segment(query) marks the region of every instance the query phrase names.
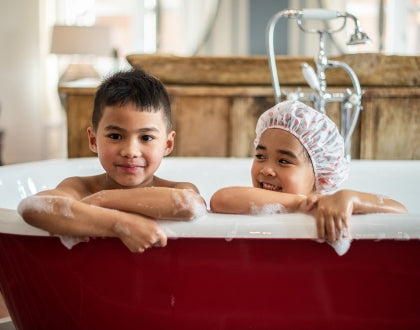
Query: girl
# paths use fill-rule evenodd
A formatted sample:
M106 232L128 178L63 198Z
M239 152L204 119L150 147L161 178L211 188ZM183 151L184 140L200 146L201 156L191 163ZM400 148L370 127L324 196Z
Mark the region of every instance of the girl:
M350 190L335 191L341 183L348 177L349 163L344 156L344 142L335 125L327 116L298 101L285 101L264 112L260 117L256 127L256 138L254 142L256 151L251 171L253 187L229 187L221 189L213 195L210 202L212 211L220 213L253 214L269 210L276 213L291 212L305 212L315 216L317 225L318 237L332 243L346 233L348 228L348 220L352 214L385 212L394 213L407 213L406 208L397 201L373 194Z

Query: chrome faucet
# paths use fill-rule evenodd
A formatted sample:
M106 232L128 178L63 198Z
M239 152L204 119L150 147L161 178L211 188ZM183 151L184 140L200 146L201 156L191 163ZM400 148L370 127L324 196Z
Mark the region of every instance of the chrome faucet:
M355 31L351 36L348 45L364 44L370 42L369 37L361 29L358 19L353 15L349 13L323 9L304 9L300 11L288 9L276 13L270 20L267 26L266 35L266 40L271 78L274 91L274 95L276 103L280 102L282 97L278 75L274 49L274 29L278 21L282 16L291 19L296 19L299 27L302 31L309 33L317 33L319 36L319 51L314 60L316 68L316 72L308 63L302 63L302 74L312 90L311 92L301 92L299 87L295 92L282 93L288 99L295 99L305 102L312 102L315 109L323 113L326 113L325 107L328 102L339 102L341 105L341 123L340 132L344 139L345 147L345 155L349 160L351 155L351 137L354 131L362 105L361 107L362 92L359 81L356 74L346 63L338 61L333 61L328 59L325 52L325 35L332 34L341 31L345 26L348 18L353 19L355 26ZM327 91L326 75L325 70L331 68L341 68L346 72L351 80L354 89L347 88L343 93L331 93ZM322 20L324 21L332 19L343 19L342 25L335 29L311 29L304 26L303 20Z

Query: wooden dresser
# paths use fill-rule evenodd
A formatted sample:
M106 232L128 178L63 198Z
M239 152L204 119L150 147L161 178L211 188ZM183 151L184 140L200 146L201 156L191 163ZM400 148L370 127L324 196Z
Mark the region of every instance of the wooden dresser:
M173 114L173 126L177 133L173 156L232 157L245 157L252 156L255 124L260 114L265 110L274 105L273 91L266 57L179 57L167 55L131 55L126 58L132 66L140 67L162 80L170 95ZM331 58L347 63L356 72L364 93L362 102L363 108L355 131L352 138L352 159L420 159L420 57L410 56L387 56L379 54L353 54ZM59 86L59 93L65 105L68 127L68 158L93 156L89 150L86 129L89 125L96 85L79 85L74 84ZM278 57L277 62L280 83L283 90L292 91L299 87L307 85L301 73L300 65L303 61L313 65L312 58L300 57L296 58ZM327 74L328 91L341 91L350 85L350 80L342 70L331 69ZM330 104L327 110L331 118L338 123L339 113L337 104Z

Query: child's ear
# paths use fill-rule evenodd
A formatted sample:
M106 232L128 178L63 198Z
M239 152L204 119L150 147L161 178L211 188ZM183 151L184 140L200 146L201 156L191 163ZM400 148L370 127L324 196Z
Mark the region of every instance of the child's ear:
M89 143L89 147L92 152L97 153L97 146L96 139L96 135L92 127L88 127L87 131Z
M165 149L164 156L166 156L170 154L173 150L174 146L174 140L176 133L175 131L171 131L168 135L166 143L166 147Z

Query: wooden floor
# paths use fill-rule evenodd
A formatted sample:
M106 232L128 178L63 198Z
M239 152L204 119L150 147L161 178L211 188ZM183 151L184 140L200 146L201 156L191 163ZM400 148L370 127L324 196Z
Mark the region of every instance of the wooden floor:
M9 314L4 301L2 296L0 293L0 319L4 318L9 316Z

